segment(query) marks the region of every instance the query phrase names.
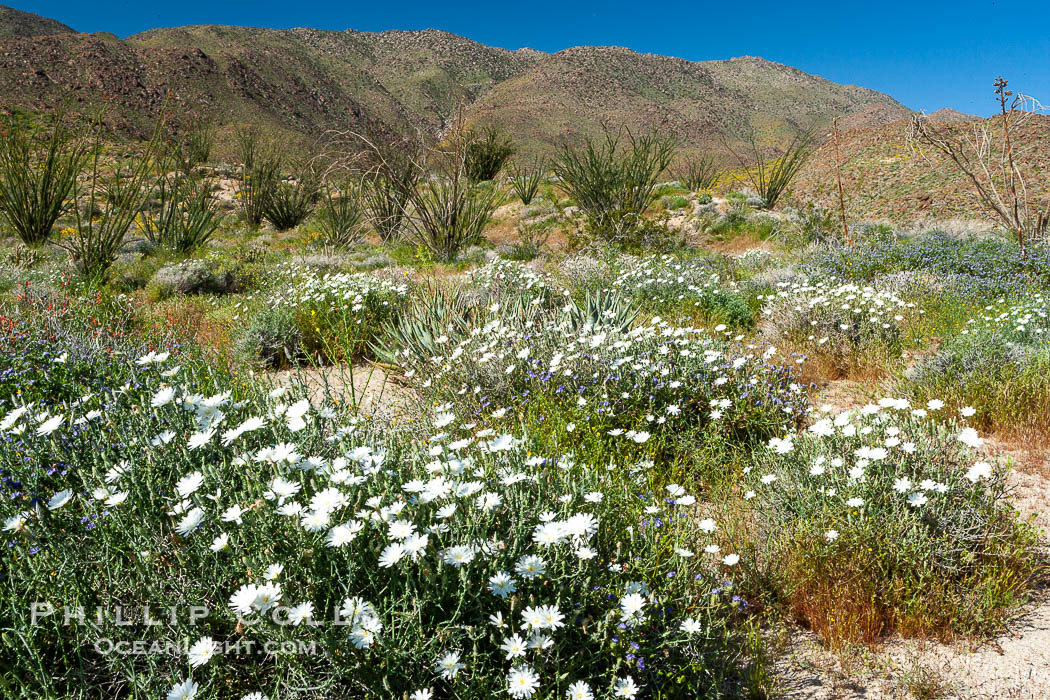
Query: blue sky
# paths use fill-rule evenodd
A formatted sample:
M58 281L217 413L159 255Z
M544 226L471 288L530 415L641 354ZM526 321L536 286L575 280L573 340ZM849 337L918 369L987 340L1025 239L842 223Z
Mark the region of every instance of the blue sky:
M335 30L442 29L488 44L512 49L526 46L550 52L576 45L620 45L639 51L702 60L754 55L781 62L839 83L851 83L888 93L913 109L931 110L946 106L970 113L987 114L993 110L992 82L999 73L1007 77L1012 87L1050 103L1050 3L1045 0L868 1L774 2L726 3L550 1L465 3L407 0L396 2L297 2L262 0L181 0L97 2L3 0L21 9L55 18L80 31L109 31L123 37L149 28L190 24L229 24L282 28L304 26Z

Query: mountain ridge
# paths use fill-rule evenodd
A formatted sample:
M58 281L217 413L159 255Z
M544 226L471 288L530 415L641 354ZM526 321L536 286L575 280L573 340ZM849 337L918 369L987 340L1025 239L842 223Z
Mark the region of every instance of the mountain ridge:
M16 37L27 37L65 33L76 33L75 30L56 20L44 17L37 14L23 11L4 5L0 5L0 40Z
M141 136L166 102L174 112L206 114L225 133L248 121L298 138L316 138L333 129L382 128L440 134L461 110L468 123L492 122L506 130L525 153L547 152L559 140L595 135L604 123L640 129L663 128L679 139L687 151L716 149L720 133L737 142L752 128L768 146L782 145L794 130L813 124L823 127L835 116L865 127L905 117L912 112L888 95L854 85L841 85L783 64L749 56L710 61L692 61L616 47L571 47L555 52L491 47L440 29L376 31L303 29L269 29L213 24L151 29L120 39L111 34L65 32L34 36L14 35L0 41L0 91L3 107L48 110L65 101L79 114L106 108L108 125L119 131Z

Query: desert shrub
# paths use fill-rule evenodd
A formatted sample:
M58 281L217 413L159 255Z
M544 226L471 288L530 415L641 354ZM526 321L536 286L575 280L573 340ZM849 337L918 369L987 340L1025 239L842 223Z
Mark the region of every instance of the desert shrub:
M804 279L779 283L775 292L757 296L763 303L763 315L770 321L769 333L797 344L803 351L818 354L840 372L845 373L855 370L885 370L889 361L900 357L904 347L903 325L924 312L914 304L886 291L833 280L817 281Z
M412 239L426 248L436 261L454 261L462 248L481 240L483 231L500 201L500 195L497 189L472 186L457 174L449 179L440 179L427 184L409 196L413 206L409 219L412 229Z
M944 671L920 662L914 665L901 674L897 687L908 693L917 700L938 700L958 694L958 685L947 678Z
M8 556L0 567L0 590L21 648L3 653L6 675L53 697L76 697L84 687L124 686L153 697L189 692L210 697L236 697L257 689L291 698L326 696L406 697L419 691L483 700L523 687L535 694L650 694L654 697L727 698L762 694L764 676L756 631L723 581L734 574L733 558L691 559L670 552L697 546L693 498L683 489L653 491L645 465L616 471L580 461L519 434L484 429L442 407L417 414L414 430L405 431L276 389L269 394L236 382L209 388L206 367L189 366L173 376L174 363L155 353L139 358L118 354L109 360L135 379L122 388L115 382L75 405L44 400L39 411L6 411L0 421L3 431L25 427L21 452L0 451L0 469L19 478L17 488L5 480L1 506ZM62 606L105 609L119 600L124 611L208 609L202 618L179 615L149 635L171 652L144 655L133 665L99 647L141 639L143 630L107 616L93 624L63 626ZM248 640L263 650L298 642L303 653L283 655L277 676L273 653L249 651ZM36 609L36 620L13 612ZM80 398L93 389L71 385ZM50 602L54 613L31 605ZM240 639L235 651L221 642Z
M745 206L735 205L726 210L725 214L719 218L708 228L708 232L712 235L721 238L728 238L735 234L740 232L746 228L750 219L750 212Z
M760 248L752 248L732 257L733 266L735 270L745 273L745 277L749 277L768 268L779 261L770 251Z
M676 169L676 176L690 191L697 192L713 189L717 183L720 175L718 167L713 157L709 155L703 155L687 160Z
M761 301L761 298L778 290L789 287L800 275L797 269L791 266L778 266L756 271L741 283L741 288L745 290L747 294L753 295Z
M407 285L394 283L365 273L320 275L307 270L293 274L289 282L280 286L270 299L270 305L276 309L285 309L293 315L303 341L302 346L311 359L321 362L353 361L367 354L386 322L399 313L407 297Z
M566 258L558 264L556 276L562 280L567 288L578 290L594 290L612 283L611 277L613 270L608 261L589 255L579 253Z
M5 293L14 288L18 281L14 270L6 267L0 269L0 293Z
M506 162L514 154L515 149L509 137L496 128L488 125L478 134L470 134L465 149L464 169L467 179L471 182L476 183L493 180L498 174Z
M162 251L158 251L154 254L121 256L113 265L109 277L109 284L113 289L126 293L145 288L160 268L172 262L171 257Z
M415 190L425 172L423 165L425 158L423 144L419 139L398 135L373 134L369 136L357 136L350 151L363 153L365 168L363 198L368 210L370 224L385 243L393 242L400 237L411 193Z
M73 199L85 201L91 215L82 217L80 209L74 207L75 225L55 243L65 250L82 276L98 280L105 277L116 258L131 225L148 200L150 192L150 173L159 154L159 120L149 142L122 157L118 156L115 163L104 162L106 155L102 140L103 126L98 124L90 153L89 172L85 182L76 184Z
M1005 471L981 461L975 449L982 441L971 427L954 422L945 425L921 417L925 411L913 412L908 400L887 398L862 409L819 419L805 433L771 440L765 457L745 476L746 495L757 520L756 567L765 569L760 579L776 581L779 596L800 619L831 646L874 641L890 633L948 638L960 634L979 634L999 628L1005 611L1023 599L1036 565L1030 555L1035 533L1019 523L1008 501Z
M624 243L634 241L636 229L643 224L642 213L651 206L657 195L655 191L659 176L667 168L673 156L674 146L672 140L652 133L637 135L626 129L615 132L607 129L601 140L589 139L581 146L562 144L552 167L562 187L582 210L586 219L587 233L607 242Z
M519 218L523 221L544 221L552 219L559 213L556 206L544 200L532 205L523 207L519 214Z
M236 342L235 354L250 365L273 369L282 369L299 363L306 359L305 352L306 342L293 309L282 306L272 307L264 306L251 315Z
M0 126L0 219L27 246L35 247L47 242L59 217L67 210L76 185L76 180L84 165L86 152L84 146L74 142L70 133L57 117L47 138L40 138L33 134L30 125L16 118L8 118Z
M317 213L317 223L320 229L322 240L325 244L339 248L349 248L359 243L364 239L365 231L366 213L361 195L363 184L358 182L344 182L337 190L327 186L324 191L324 200Z
M137 228L150 242L179 253L189 253L205 245L220 225L221 219L217 200L211 195L211 185L207 180L191 175L182 175L170 169L178 162L169 158L161 166L165 171L158 179L153 193L159 204L159 209L153 214L142 213L136 220Z
M385 253L377 253L379 254L370 255L366 257L358 263L351 263L356 269L375 270L392 266L396 263L393 258Z
M983 308L979 317L971 319L962 332L947 339L935 353L925 357L905 372L899 385L905 395L919 402L932 401L943 403L952 414L968 406L976 413L970 421L982 429L1013 433L1019 437L1033 437L1029 431L1036 430L1036 436L1044 435L1050 428L1050 348L1047 341L1050 333L1046 299L1044 295L1035 295L1021 303L1009 303L1003 300Z
M163 266L152 277L147 288L147 294L151 300L163 300L175 294L191 295L196 294L227 294L237 292L242 288L237 277L231 269L221 270L213 262L205 260L188 260Z
M712 262L702 259L681 260L666 255L636 258L627 255L618 260L617 274L611 286L639 303L644 308L655 313L668 314L682 313L695 319L727 324L736 328L752 328L755 323L754 313L733 282L723 284Z
M7 251L6 262L13 267L24 270L30 270L35 268L47 259L48 255L46 250L41 248L19 245Z
M841 238L841 225L832 212L809 203L806 207L793 212L789 220L789 230L801 244L817 243L822 244Z
M689 206L689 200L683 196L678 195L674 196L665 196L661 201L665 210L678 210L686 208Z
M664 197L674 197L688 194L689 190L680 182L676 180L675 181L663 182L657 184L653 191L655 199L660 199Z
M296 227L308 218L313 211L320 196L320 180L310 166L304 166L298 170L297 175L289 180L278 179L269 186L262 197L261 212L263 217L272 224L277 231L284 231Z
M296 262L316 274L322 276L345 272L348 266L352 266L353 261L344 254L331 252L324 252L320 253L314 253L297 258Z
M410 189L406 189L404 184L386 177L376 176L366 182L364 192L364 198L367 203L371 224L384 242L390 242L395 240L400 236Z
M544 177L545 163L541 158L538 162L528 165L516 164L512 166L511 175L511 185L515 194L526 207L530 206L537 193L539 186Z
M864 239L870 242L879 242L884 243L892 241L897 237L897 233L893 226L887 223L875 222L863 222L854 226L854 234L857 239Z
M707 191L702 191L697 194L697 202L701 205L706 205L711 204L713 200L713 196L711 192Z
M518 240L515 244L509 257L514 260L525 261L536 258L542 251L550 235L550 228L545 221L520 221L516 228Z
M722 288L711 287L702 294L693 302L694 314L708 321L708 323L717 322L738 329L749 329L755 326L755 315L747 301L738 291Z
M270 192L275 186L280 177L280 160L274 144L265 142L257 130L247 127L238 131L235 138L235 144L238 158L241 164L240 182L237 198L245 223L252 227L258 227L262 222L265 215L264 211Z
M772 159L759 144L754 131L748 134L748 148L739 152L725 139L723 143L736 159L747 181L757 193L754 203L755 208L773 208L787 191L797 175L815 149L817 141L816 129L810 128L796 133L781 155Z
M434 261L447 262L455 261L463 248L480 242L483 230L502 199L498 189L490 184L477 184L470 179L467 169L469 148L475 142L470 135L458 127L447 139L443 147L426 149L418 164L420 177L428 173L428 180L407 192L408 207L406 215L410 228L409 238L416 244L422 246Z

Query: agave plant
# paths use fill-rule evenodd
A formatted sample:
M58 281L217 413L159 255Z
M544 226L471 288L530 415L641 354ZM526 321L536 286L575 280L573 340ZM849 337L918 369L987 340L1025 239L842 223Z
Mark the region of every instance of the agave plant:
M586 328L607 328L620 331L627 331L639 315L639 310L631 300L614 291L600 289L593 293L588 291L582 304L574 303L568 306L565 311L569 327L574 333Z
M466 335L471 328L475 306L469 297L444 288L433 288L422 291L420 298L410 305L405 313L384 323L378 340L372 346L376 355L381 361L395 365L403 365L407 358L425 359L441 354L441 346Z

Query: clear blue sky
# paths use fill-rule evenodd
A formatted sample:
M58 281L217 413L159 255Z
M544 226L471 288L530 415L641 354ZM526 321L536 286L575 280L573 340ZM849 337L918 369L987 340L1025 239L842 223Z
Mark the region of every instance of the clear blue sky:
M991 83L999 73L1007 77L1012 87L1050 103L1050 0L916 0L788 2L726 2L700 3L580 0L467 3L410 0L362 2L241 0L0 1L62 21L79 31L110 31L122 37L151 28L192 24L229 24L278 28L305 27L342 30L443 29L486 44L513 49L525 46L550 52L576 45L620 45L639 51L699 60L755 55L781 62L839 83L852 83L888 93L913 109L931 110L946 106L970 113L987 114L994 109Z

